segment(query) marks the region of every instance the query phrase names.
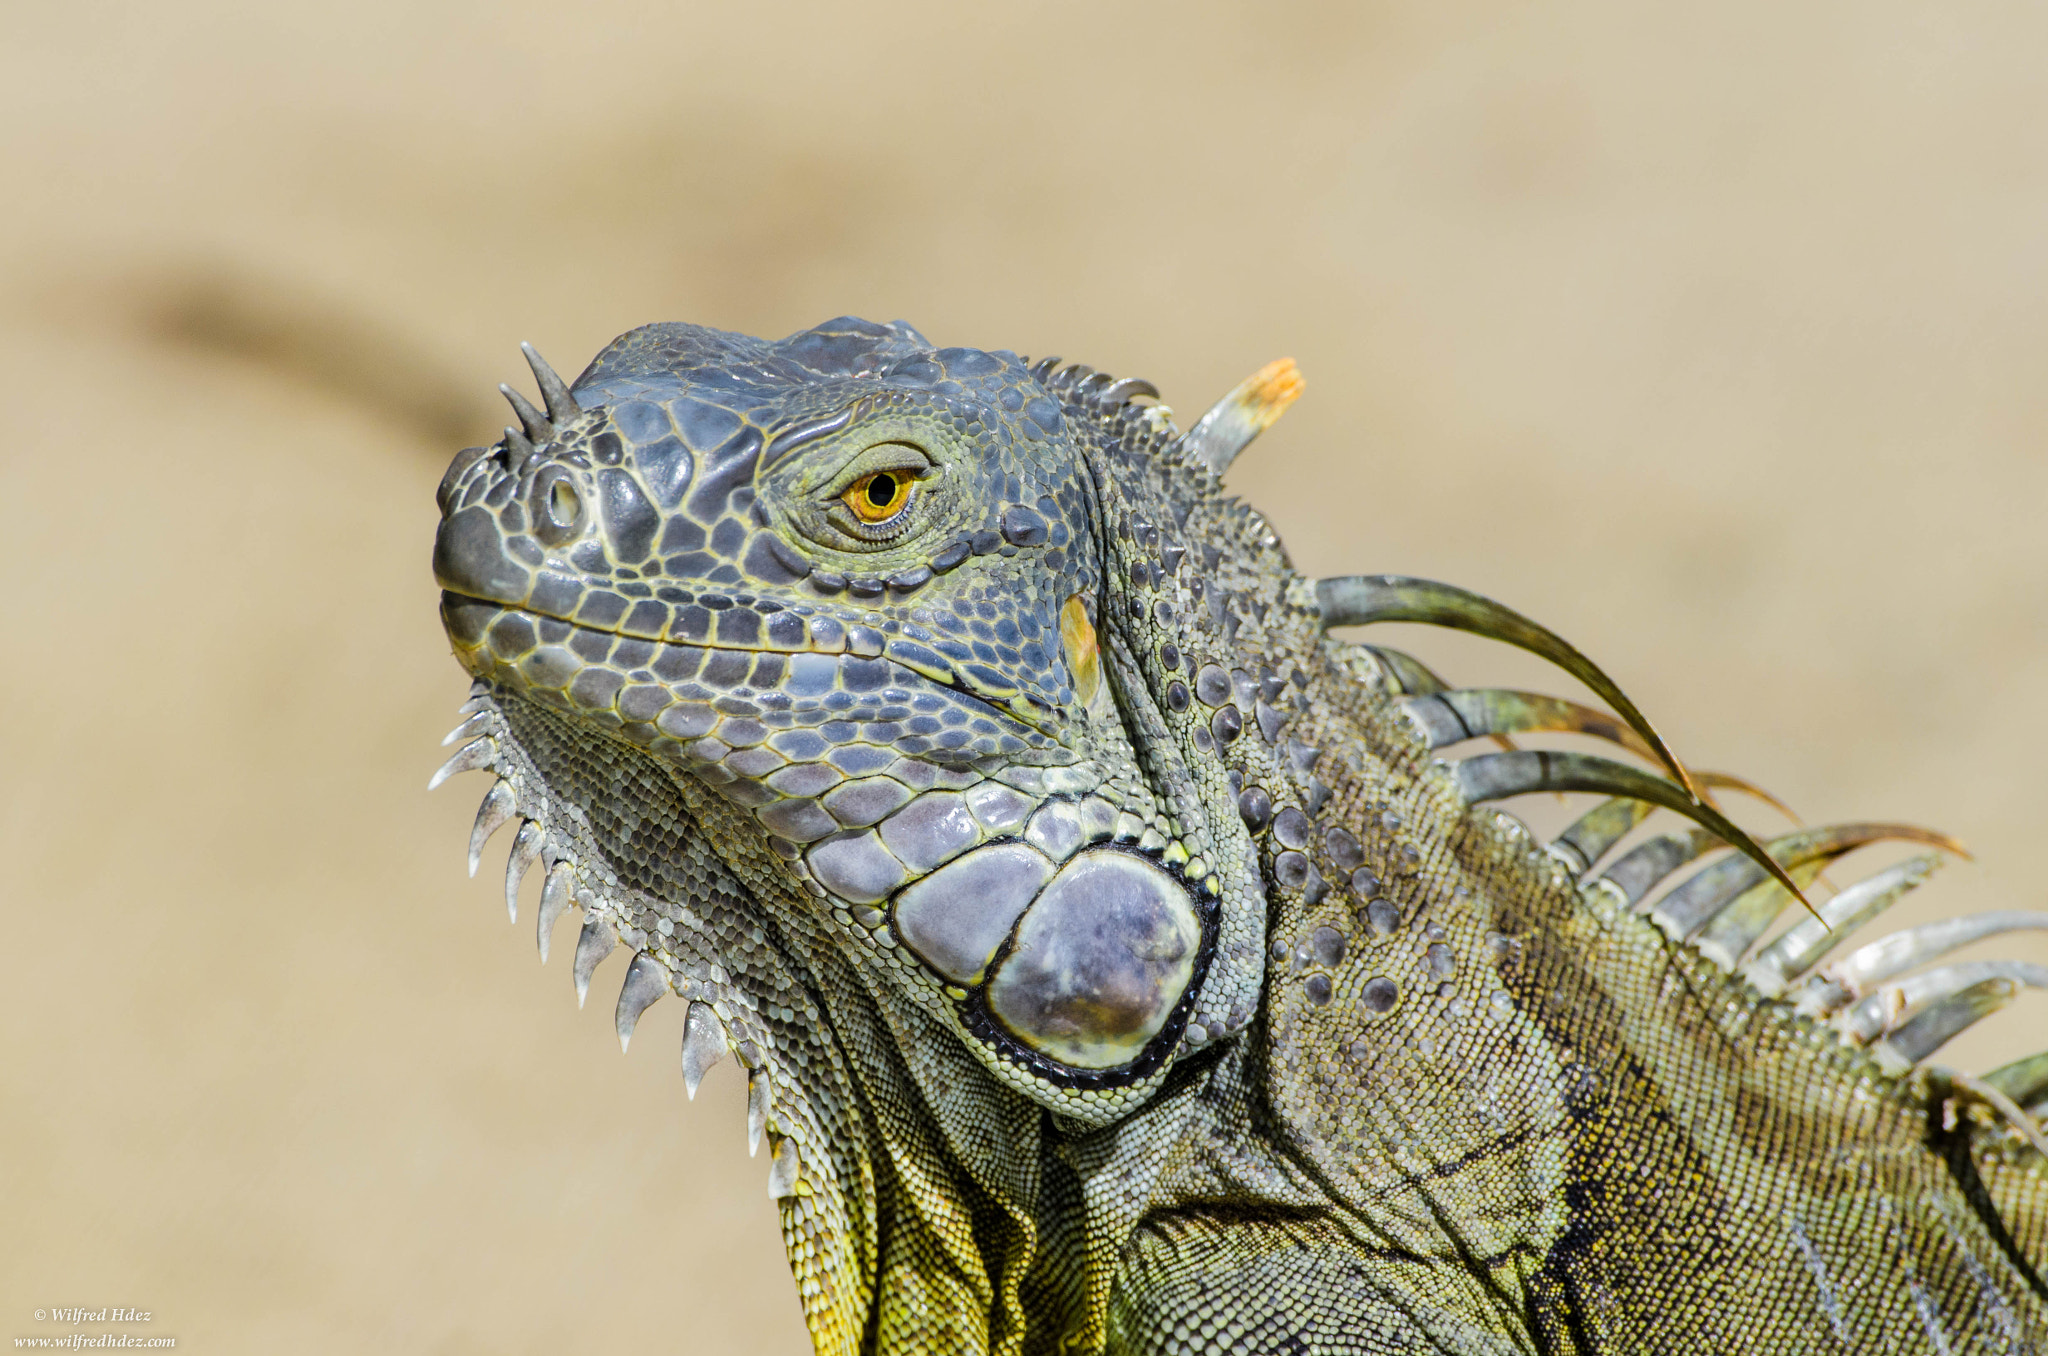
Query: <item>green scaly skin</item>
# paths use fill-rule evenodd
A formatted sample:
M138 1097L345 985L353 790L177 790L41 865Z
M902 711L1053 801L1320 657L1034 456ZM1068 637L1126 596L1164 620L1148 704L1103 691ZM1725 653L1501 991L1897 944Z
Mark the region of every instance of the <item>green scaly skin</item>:
M569 388L536 362L548 408L450 467L434 561L450 639L475 683L450 770L494 773L472 846L516 823L507 887L542 869L541 939L576 904L578 989L615 945L634 953L618 1006L622 1041L651 1001L685 999L685 1078L732 1051L743 1063L805 1315L819 1352L2018 1351L2048 1348L2048 1163L2019 1107L2048 1098L2041 1061L1975 1082L1925 1062L1949 1029L2006 1001L2024 966L1898 991L1755 943L1791 895L1736 853L1660 898L1644 891L1713 842L1685 831L1594 867L1644 812L1618 797L1551 849L1476 800L1550 785L1652 798L1725 828L1675 782L1584 760L1433 752L1454 700L1463 734L1569 728L1656 751L1645 726L1534 698L1429 696L1435 680L1406 657L1331 638L1328 624L1405 614L1341 601L1429 594L1441 620L1503 634L1500 612L1455 591L1368 582L1347 592L1298 577L1266 521L1222 491L1215 468L1272 415L1238 402L1185 437L1146 385L975 350L935 349L908 327L842 319L775 343L678 324L629 332ZM1915 832L1877 825L1771 844L1773 867L1801 882L1855 843ZM1932 867L1928 858L1889 876L1893 898Z

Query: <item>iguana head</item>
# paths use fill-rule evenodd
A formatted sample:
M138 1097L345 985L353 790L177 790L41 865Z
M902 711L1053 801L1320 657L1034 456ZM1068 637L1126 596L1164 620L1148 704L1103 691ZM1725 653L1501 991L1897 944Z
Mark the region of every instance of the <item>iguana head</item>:
M1139 593L1186 554L1152 526L1105 510L1107 449L1164 443L1173 433L1147 385L1029 367L1013 353L933 347L911 328L842 318L775 343L688 325L651 325L616 340L569 389L536 361L547 410L512 397L523 422L496 446L459 455L443 483L434 564L446 627L459 659L509 717L525 710L566 737L522 750L542 779L572 754L690 779L740 811L717 850L742 877L765 870L867 970L939 1015L1002 1081L1082 1121L1105 1120L1156 1083L1177 1053L1241 1026L1257 989L1257 927L1216 967L1221 912L1255 910L1262 895L1227 787L1203 785L1164 741L1139 753L1130 731L1211 714L1190 696L1201 675ZM549 855L544 823L531 853Z

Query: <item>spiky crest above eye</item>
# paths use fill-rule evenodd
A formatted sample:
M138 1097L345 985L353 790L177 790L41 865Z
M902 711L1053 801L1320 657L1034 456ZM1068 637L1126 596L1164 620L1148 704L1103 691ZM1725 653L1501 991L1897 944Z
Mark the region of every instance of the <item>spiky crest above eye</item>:
M509 470L517 474L538 450L553 442L564 428L584 412L567 385L529 342L519 345L545 402L545 414L509 385L501 383L498 388L513 409L520 422L518 427L506 426L504 436Z

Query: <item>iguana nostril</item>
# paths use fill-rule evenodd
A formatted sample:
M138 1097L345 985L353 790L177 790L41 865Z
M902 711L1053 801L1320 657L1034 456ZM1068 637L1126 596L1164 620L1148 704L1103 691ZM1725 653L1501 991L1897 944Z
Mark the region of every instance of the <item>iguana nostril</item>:
M537 477L533 488L532 505L536 536L550 546L560 545L580 532L586 520L583 500L570 474L559 468L551 468Z

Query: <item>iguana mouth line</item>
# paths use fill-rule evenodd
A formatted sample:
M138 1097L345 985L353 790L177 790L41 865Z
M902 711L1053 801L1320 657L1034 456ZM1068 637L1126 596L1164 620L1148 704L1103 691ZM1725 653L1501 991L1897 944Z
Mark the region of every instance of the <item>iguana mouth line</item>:
M813 644L800 648L726 643L649 634L620 625L604 625L540 610L525 602L515 603L443 587L445 598L487 606L504 613L557 623L583 633L613 636L666 648L702 650L755 655L790 655L817 654L835 658L865 658L881 660L904 673L974 700L999 718L1017 722L1041 734L1057 735L1052 723L1056 712L1037 698L1013 690L1005 701L977 688L944 656L914 641L906 641L859 624L835 624L845 636L837 648ZM905 662L903 649L915 646L922 663Z
M510 612L563 623L582 631L612 635L659 644L760 654L837 653L857 654L850 644L835 650L811 646L797 647L724 643L712 638L690 639L632 629L622 624L599 624L586 619L565 616L538 608L525 601L515 602L445 587L443 591L447 596L467 602L484 604ZM878 654L864 657L886 657Z

